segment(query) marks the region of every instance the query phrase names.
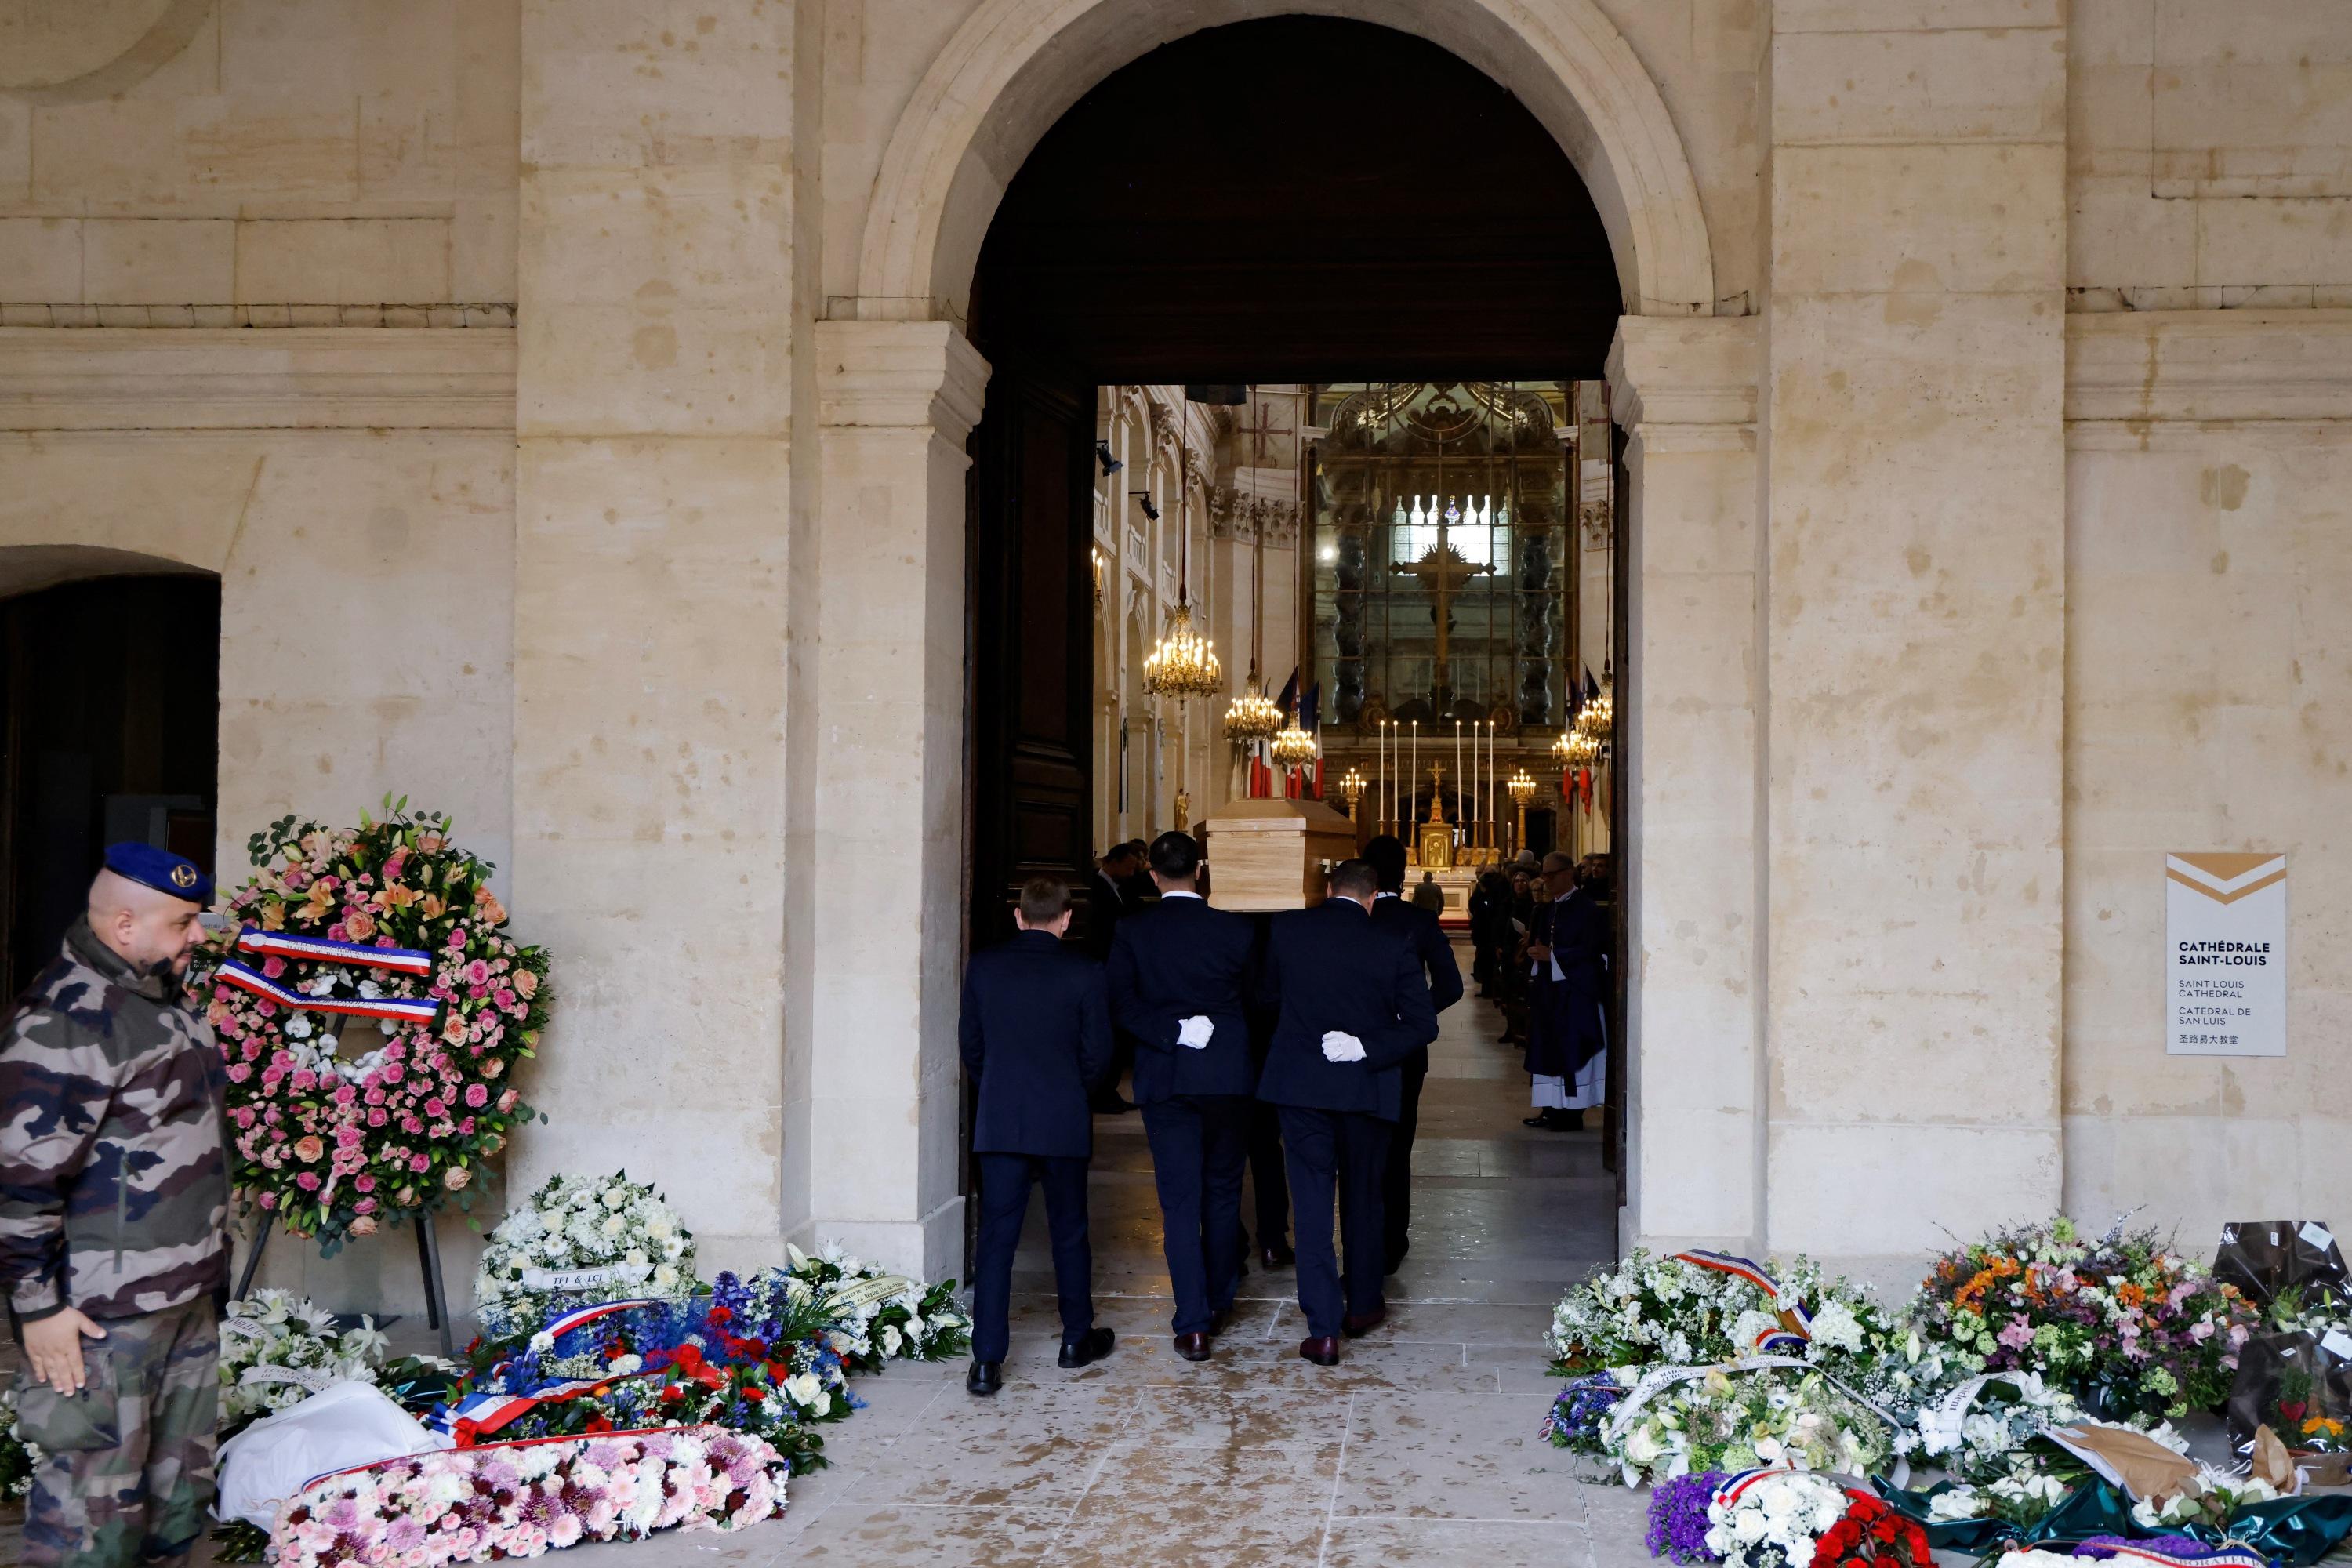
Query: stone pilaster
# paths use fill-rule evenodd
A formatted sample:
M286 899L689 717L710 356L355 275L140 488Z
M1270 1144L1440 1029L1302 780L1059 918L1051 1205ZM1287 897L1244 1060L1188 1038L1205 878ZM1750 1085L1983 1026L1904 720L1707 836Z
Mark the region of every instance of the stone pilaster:
M523 0L517 409L514 763L516 908L557 954L560 1007L529 1089L551 1119L517 1144L518 1185L558 1171L627 1170L667 1189L716 1268L775 1257L790 1217L780 1132L785 1091L786 681L795 344L815 312L796 307L794 191L795 6L715 7L710 17L575 0Z
M1619 679L1619 771L1636 851L1623 866L1632 973L1626 1025L1629 1173L1621 1237L1627 1246L1750 1245L1761 1228L1758 935L1756 395L1758 324L1751 319L1629 318L1621 322L1606 371L1615 420L1626 429L1632 512L1621 544L1633 584L1629 664Z
M2060 0L1922 0L1870 7L1843 0L1786 0L1774 8L1770 81L1769 265L1762 427L1768 569L1763 589L1769 878L1765 1026L1769 1071L1767 1237L1774 1247L1853 1258L1915 1256L1948 1229L1964 1235L2054 1205L2059 1194L2058 1096L2063 879L2061 757L2064 636L2063 237L2066 219L2065 14Z
M823 594L817 612L814 741L798 754L817 774L806 849L793 858L814 889L811 921L792 934L811 990L808 1094L785 1121L786 1151L805 1150L812 1235L839 1238L856 1251L933 1278L961 1270L961 1202L957 1190L959 1073L956 1036L964 936L965 439L981 413L988 364L948 323L835 321L817 326L823 503L814 540Z

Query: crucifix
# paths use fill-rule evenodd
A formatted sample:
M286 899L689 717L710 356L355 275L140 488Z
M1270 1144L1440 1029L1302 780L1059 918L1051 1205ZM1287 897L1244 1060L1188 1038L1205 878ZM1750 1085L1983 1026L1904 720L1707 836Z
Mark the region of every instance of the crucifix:
M1435 636L1432 696L1439 713L1451 706L1450 648L1453 597L1465 588L1472 576L1492 573L1492 564L1468 562L1451 542L1450 534L1462 515L1453 498L1448 498L1445 509L1437 521L1437 542L1416 561L1394 563L1392 571L1417 578L1424 591L1433 595L1432 616Z
M1445 768L1442 763L1434 763L1429 767L1433 779L1433 792L1431 808L1428 820L1433 823L1442 823L1446 820L1443 809L1442 787Z

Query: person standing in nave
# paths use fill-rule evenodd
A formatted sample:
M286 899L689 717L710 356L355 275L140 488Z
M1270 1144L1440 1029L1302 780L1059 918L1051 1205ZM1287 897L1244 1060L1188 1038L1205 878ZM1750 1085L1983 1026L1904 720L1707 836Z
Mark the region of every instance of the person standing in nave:
M1107 963L1119 921L1144 907L1134 884L1143 862L1139 840L1113 845L1097 861L1090 880L1083 932L1086 952L1098 963ZM1119 1084L1133 1063L1126 1041L1114 1039L1114 1058L1093 1090L1089 1107L1095 1114L1123 1114L1136 1108L1119 1093Z
M979 1178L981 1211L973 1293L973 1362L967 1377L967 1391L984 1397L999 1391L1009 1339L1010 1276L1033 1183L1044 1188L1062 1326L1061 1367L1083 1367L1110 1352L1114 1332L1094 1324L1086 1180L1092 1150L1091 1088L1109 1068L1113 1047L1103 966L1064 945L1072 909L1068 886L1058 878L1038 876L1023 886L1015 913L1017 934L1004 944L974 954L966 973L960 1025L961 1058L978 1089L971 1146Z
M1534 923L1540 864L1530 851L1522 850L1508 868L1512 900L1500 923L1501 952L1501 1005L1507 1026L1499 1043L1525 1045L1528 1036L1531 982L1525 949Z
M1135 1041L1134 1089L1151 1153L1175 1307L1171 1324L1175 1352L1189 1362L1210 1359L1212 1337L1223 1331L1237 1287L1244 1244L1239 1213L1250 1097L1256 1077L1244 1007L1257 936L1249 919L1211 908L1199 893L1200 849L1190 834L1171 830L1150 845L1150 863L1160 901L1120 923L1107 970L1114 1025Z
M1309 1329L1298 1353L1317 1364L1336 1364L1339 1333L1363 1333L1383 1321L1381 1186L1389 1132L1399 1113L1401 1063L1436 1037L1437 1024L1419 956L1405 931L1370 921L1377 880L1367 862L1350 858L1329 872L1329 897L1318 907L1276 915L1269 925L1258 991L1278 1013L1258 1089L1259 1099L1278 1108L1295 1215L1298 1300ZM1334 1247L1335 1197L1344 1226L1345 1276Z
M1532 1078L1531 1103L1538 1112L1524 1124L1549 1131L1580 1131L1583 1109L1601 1103L1604 1095L1610 918L1603 898L1606 859L1590 855L1580 868L1565 854L1555 852L1543 862L1544 883L1552 901L1538 910L1528 944L1531 1031L1523 1063Z
M1406 873L1406 848L1399 837L1382 834L1368 842L1363 856L1373 870L1378 889L1370 913L1374 927L1402 932L1410 942L1426 984L1433 1011L1441 1014L1462 997L1464 987L1455 956L1436 914L1417 900L1410 903L1400 896ZM1382 1184L1383 1274L1394 1275L1409 1249L1412 1151L1417 1130L1418 1107L1430 1064L1426 1045L1409 1053L1400 1065L1400 1107L1386 1151Z
M1509 879L1499 870L1489 869L1482 873L1467 901L1474 956L1473 976L1479 988L1477 994L1482 999L1493 999L1499 994L1498 979L1511 898Z
M142 843L112 845L90 889L87 914L67 931L59 954L22 995L0 1036L0 1283L27 1363L18 1392L18 1430L45 1455L32 1479L22 1551L30 1568L127 1568L184 1563L205 1531L213 1489L219 1307L226 1296L230 1254L224 1068L211 1031L180 991L213 888L194 863Z

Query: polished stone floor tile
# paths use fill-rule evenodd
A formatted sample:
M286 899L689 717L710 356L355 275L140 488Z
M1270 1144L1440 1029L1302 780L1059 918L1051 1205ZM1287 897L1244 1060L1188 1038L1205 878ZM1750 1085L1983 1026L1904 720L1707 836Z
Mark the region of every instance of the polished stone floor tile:
M1394 1565L1462 1565L1465 1568L1591 1568L1592 1545L1581 1529L1548 1521L1511 1521L1338 1517L1332 1521L1321 1568L1391 1568Z
M1537 1433L1548 1405L1544 1396L1360 1394L1353 1402L1334 1514L1499 1521L1537 1520L1582 1523L1585 1507L1566 1454L1551 1447Z
M1067 1521L1067 1509L986 1508L958 1504L835 1505L793 1541L776 1540L780 1552L770 1563L855 1564L861 1568L895 1568L898 1565L986 1564L990 1568L1024 1568L1027 1564L1061 1563L1053 1543ZM692 1542L693 1537L666 1536L641 1544L634 1551ZM632 1556L626 1568L667 1568L642 1556ZM699 1558L672 1554L669 1564L698 1563Z

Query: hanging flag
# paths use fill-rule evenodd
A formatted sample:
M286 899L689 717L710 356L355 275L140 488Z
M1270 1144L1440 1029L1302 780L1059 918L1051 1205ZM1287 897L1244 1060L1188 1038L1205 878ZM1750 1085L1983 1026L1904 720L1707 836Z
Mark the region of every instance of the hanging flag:
M1299 721L1300 728L1311 733L1319 733L1318 715L1320 686L1318 681L1308 688L1301 699Z
M1286 715L1298 693L1298 671L1295 667L1277 700L1277 705Z

